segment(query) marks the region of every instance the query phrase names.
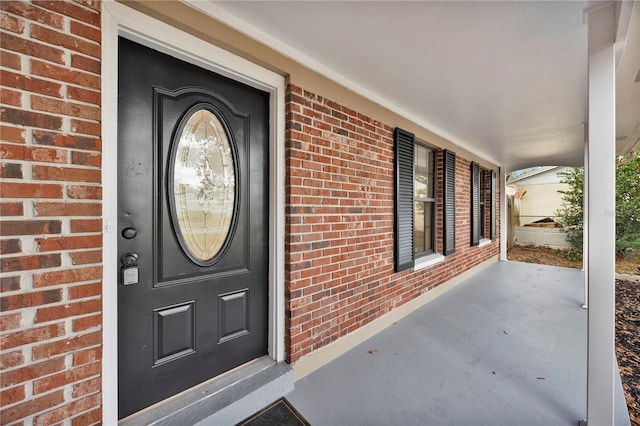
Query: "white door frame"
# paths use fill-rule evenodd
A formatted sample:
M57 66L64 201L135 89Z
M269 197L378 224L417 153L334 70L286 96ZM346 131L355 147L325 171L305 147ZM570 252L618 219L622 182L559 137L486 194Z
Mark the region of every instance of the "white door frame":
M283 361L285 356L284 303L284 191L285 82L284 77L182 31L112 0L105 0L102 7L102 134L103 234L103 356L102 367L103 424L117 424L118 367L117 362L118 345L117 334L117 289L119 284L117 254L117 147L118 35L251 86L270 93L269 180L269 321L268 352L270 357L278 362Z

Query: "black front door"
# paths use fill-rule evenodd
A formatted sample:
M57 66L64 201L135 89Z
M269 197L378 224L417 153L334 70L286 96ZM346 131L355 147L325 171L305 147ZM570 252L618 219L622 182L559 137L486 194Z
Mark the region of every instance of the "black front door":
M119 42L118 166L118 252L119 256L118 313L119 417L124 417L267 353L268 243L268 94L167 55L121 38Z

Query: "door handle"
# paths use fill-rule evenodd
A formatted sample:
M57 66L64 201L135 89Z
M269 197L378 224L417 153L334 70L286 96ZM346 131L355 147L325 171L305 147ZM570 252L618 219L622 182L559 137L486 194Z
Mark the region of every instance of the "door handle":
M137 230L131 227L128 227L122 230L122 236L126 239L132 239L137 236Z

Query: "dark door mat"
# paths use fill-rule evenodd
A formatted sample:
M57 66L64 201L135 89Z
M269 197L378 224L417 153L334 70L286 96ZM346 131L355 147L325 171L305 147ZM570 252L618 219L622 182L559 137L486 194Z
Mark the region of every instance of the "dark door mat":
M239 423L237 426L311 426L285 398L281 398L267 407Z

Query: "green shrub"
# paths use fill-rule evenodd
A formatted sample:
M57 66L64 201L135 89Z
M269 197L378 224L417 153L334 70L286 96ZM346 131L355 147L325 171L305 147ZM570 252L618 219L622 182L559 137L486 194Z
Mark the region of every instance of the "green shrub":
M616 254L632 257L640 251L640 149L626 158L619 158L616 167ZM559 223L566 234L569 242L575 249L582 250L583 244L584 168L572 168L557 174L561 177L560 183L569 184L569 189L557 191L562 194L563 205L556 213Z
M582 250L572 249L567 249L563 250L558 250L557 253L560 257L571 262L582 262Z
M584 168L572 168L558 173L561 179L560 182L570 185L568 190L559 190L558 192L563 194L562 200L563 202L562 207L556 213L558 222L567 236L567 240L573 247L581 250L583 246L583 224L584 212L583 208L584 202L584 195L583 191L584 183Z
M640 251L640 158L637 151L635 156L625 160L621 161L616 169L616 251L621 255L631 256Z

